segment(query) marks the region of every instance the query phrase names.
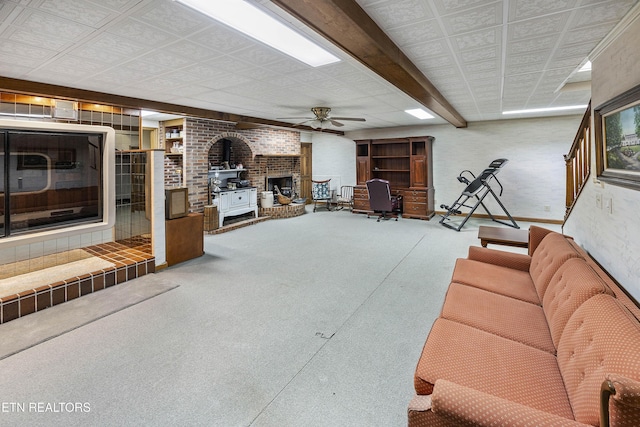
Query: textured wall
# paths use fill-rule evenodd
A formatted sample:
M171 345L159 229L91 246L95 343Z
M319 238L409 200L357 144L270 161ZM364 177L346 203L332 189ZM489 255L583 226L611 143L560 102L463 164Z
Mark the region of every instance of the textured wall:
M331 189L339 191L341 185L355 185L356 181L355 158L355 142L351 139L330 134L318 133L313 133L312 138L312 165L313 179L320 180L331 179L330 184Z
M637 260L640 252L640 223L637 216L640 211L640 191L627 189L595 181L593 172L588 182L564 228L565 233L573 236L578 243L590 252L592 256L634 296L636 300L640 300L640 264ZM592 59L592 104L596 107L606 101L640 84L640 75L637 71L637 65L640 60L640 52L637 48L637 42L640 38L640 21L636 20L596 57ZM613 210L610 214L605 208L596 206L596 196L602 197L603 201L611 200ZM595 171L595 159L592 163L592 171Z

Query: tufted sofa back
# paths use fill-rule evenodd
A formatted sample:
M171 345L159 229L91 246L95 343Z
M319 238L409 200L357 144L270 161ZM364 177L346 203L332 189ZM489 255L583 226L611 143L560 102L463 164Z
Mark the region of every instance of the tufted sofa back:
M531 258L529 272L541 302L544 300L544 295L550 281L554 274L564 262L571 258L579 257L580 256L568 241L566 237L559 233L548 233L542 240L535 250Z
M554 345L557 349L563 331L569 319L579 306L596 294L606 294L613 295L612 291L583 258L571 258L562 264L551 279L544 295L543 304L543 310L548 323Z
M603 294L594 296L583 303L570 318L565 327L560 339L557 356L558 364L576 421L593 425L599 425L599 393L602 382L610 375L640 380L640 323L623 305L612 296ZM613 413L611 419L640 419L640 407L631 405L623 406L615 409L628 411L624 415Z

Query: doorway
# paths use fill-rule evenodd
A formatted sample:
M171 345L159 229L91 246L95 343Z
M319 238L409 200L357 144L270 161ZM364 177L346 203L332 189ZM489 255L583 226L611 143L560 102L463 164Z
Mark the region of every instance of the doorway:
M301 143L300 172L300 197L307 199L307 204L311 203L312 173L312 143Z

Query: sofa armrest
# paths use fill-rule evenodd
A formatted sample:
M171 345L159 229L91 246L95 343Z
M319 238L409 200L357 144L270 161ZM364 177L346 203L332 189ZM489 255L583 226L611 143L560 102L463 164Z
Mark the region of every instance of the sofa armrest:
M529 255L475 246L469 246L468 259L496 265L528 272L530 267L531 259Z
M588 425L569 419L565 418L498 397L444 380L437 380L431 398L431 409L433 413L457 425L466 426L494 426L498 425L519 426L541 426L558 427L562 426L583 427Z
M529 235L528 252L530 256L534 253L540 243L546 235L554 231L548 229L533 225L529 226Z
M601 408L600 419L601 427L612 426L621 426L637 424L640 417L640 382L615 374L608 374L601 388Z

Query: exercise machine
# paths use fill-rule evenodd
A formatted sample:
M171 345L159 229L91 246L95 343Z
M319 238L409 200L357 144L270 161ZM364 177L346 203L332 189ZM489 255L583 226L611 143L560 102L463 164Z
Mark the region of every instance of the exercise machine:
M504 166L509 161L506 159L496 159L476 177L473 173L467 170L462 171L457 178L459 182L463 183L467 186L456 201L450 206L442 204L440 208L447 210L441 217L440 224L457 231L461 229L479 206L483 208L491 220L518 229L520 228L516 222L499 199L503 192L503 187L496 175ZM510 223L496 219L483 202L490 193L509 219ZM470 210L459 224L453 223L451 216L454 215L458 216L463 214L461 208L469 208ZM495 193L491 186L495 182L500 187L499 196ZM470 175L472 179L467 178L466 174Z

